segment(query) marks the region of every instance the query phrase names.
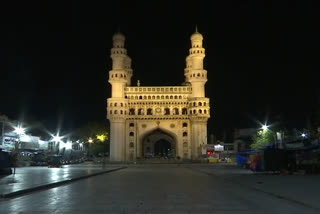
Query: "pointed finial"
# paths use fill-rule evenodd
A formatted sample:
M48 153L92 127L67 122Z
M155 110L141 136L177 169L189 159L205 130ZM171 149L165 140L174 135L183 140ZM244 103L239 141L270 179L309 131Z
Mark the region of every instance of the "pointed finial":
M196 24L195 28L195 32L198 33L198 29Z
M140 87L140 80L137 80L137 86Z

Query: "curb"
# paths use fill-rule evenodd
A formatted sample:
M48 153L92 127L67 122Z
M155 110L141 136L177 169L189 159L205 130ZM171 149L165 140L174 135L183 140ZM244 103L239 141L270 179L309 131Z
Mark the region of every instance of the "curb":
M72 182L91 177L116 171L127 168L128 167L122 167L118 168L105 171L94 173L87 175L73 178L66 180L56 182L42 185L25 189L5 194L0 194L0 199L5 199L14 197L37 191L47 189L56 187L64 185Z

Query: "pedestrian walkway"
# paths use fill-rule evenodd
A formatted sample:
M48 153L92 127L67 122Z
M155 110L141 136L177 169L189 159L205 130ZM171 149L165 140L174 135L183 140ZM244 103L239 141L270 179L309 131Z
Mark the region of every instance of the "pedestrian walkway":
M0 177L0 198L8 198L16 196L43 189L50 188L68 183L74 181L118 170L125 168L125 166L117 165L108 165L102 166L101 164L87 163L81 163L83 164L64 165L60 168L48 168L47 166L27 167L16 168L16 173L9 175Z

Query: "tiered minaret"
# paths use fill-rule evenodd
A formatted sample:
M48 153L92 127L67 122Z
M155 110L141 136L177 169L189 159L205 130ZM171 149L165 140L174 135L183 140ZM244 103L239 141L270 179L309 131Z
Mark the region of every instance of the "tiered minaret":
M132 73L131 64L131 60L129 56L127 56L127 51L124 47L125 37L120 33L116 33L113 37L113 47L111 50L112 65L112 69L109 73L109 82L112 86L112 96L107 101L107 117L110 122L110 161L124 161L125 155L125 119L128 112L128 102L124 95L124 90L125 86L130 85L131 81Z
M196 32L190 36L191 43L191 47L189 50L189 56L187 56L186 61L186 65L188 72L187 80L192 84L193 91L192 94L193 97L204 97L205 95L205 90L204 86L207 81L207 71L203 69L203 62L205 55L205 50L202 46L203 36L198 32L196 27Z
M198 32L196 27L196 31L192 34L190 38L191 42L191 47L189 50L189 56L186 57L186 65L185 72L186 82L190 82L192 87L192 94L189 99L189 106L188 111L191 122L191 145L193 153L191 155L191 159L198 159L201 155L201 146L207 143L207 121L210 116L209 103L209 99L205 97L205 84L207 81L207 71L203 67L203 62L205 55L205 50L202 46L203 36Z

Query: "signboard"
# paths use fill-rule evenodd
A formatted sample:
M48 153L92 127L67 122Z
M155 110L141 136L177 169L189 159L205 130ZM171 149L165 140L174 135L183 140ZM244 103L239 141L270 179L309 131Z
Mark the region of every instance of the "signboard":
M4 136L3 139L3 143L2 148L6 150L13 150L15 147L17 140L17 138L13 137Z
M214 151L224 151L224 146L219 144L214 146Z

